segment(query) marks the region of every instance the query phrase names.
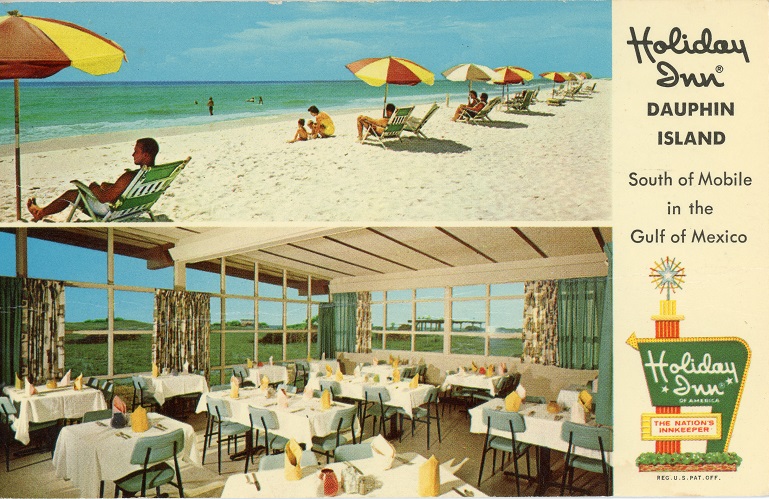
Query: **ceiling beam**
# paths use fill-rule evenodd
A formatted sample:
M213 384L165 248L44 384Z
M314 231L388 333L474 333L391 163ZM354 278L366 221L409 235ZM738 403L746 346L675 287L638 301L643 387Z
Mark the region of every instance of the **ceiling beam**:
M512 230L525 242L536 252L543 258L548 258L548 255L543 251L517 227L511 227Z
M429 254L405 243L375 229L368 226L367 230L371 232L389 240L397 244L407 248L419 254L442 264L449 267L453 267L455 266Z
M267 226L255 228L243 228L223 227L180 239L171 251L171 255L175 261L193 262L243 254L282 245L355 230L353 227L330 228L306 227Z
M324 240L325 239L330 241L360 252L365 254L382 260L404 268L414 271L418 270L414 268L374 253L355 246L337 239L328 236L324 236Z
M484 253L470 244L461 239L442 227L436 227L436 229L451 238L458 242L477 254L481 256L487 260L492 263L498 263L497 261Z
M593 227L592 230L600 249L603 251L605 244L605 242L600 230L601 229L597 227Z
M349 265L353 266L376 273L382 274L383 272L379 270L367 267L363 265L351 262L346 260L313 250L303 247L293 243L289 243L288 246L300 250L308 252L312 254L340 262Z

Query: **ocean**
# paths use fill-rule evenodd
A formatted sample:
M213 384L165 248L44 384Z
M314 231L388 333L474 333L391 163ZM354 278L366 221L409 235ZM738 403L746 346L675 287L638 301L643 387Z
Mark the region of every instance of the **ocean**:
M150 128L161 128L204 124L212 122L290 114L310 119L307 109L311 104L333 115L332 111L358 108L375 110L382 107L385 87L372 87L359 80L296 82L90 82L67 83L38 80L20 80L20 139L22 143L57 138ZM422 85L410 86L389 85L388 101L398 105L407 105L446 101L446 94L450 94L452 104L464 102L468 83L437 80L433 86ZM10 81L2 81L0 88L0 144L13 144L14 138L13 85ZM490 96L501 95L503 86L475 82L472 87L479 92L487 92ZM524 87L516 86L511 88L551 87L552 81L535 78ZM215 100L214 116L210 116L206 104L210 96ZM256 102L245 102L253 96ZM260 95L265 103L258 104Z

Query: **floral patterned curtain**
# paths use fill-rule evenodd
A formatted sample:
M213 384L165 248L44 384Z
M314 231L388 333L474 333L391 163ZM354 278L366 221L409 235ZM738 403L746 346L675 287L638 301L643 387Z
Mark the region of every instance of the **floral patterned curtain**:
M536 364L551 365L556 365L558 360L558 339L557 328L558 318L557 295L557 282L553 280L545 280L541 281L525 281L524 294L523 352L522 361Z
M153 335L152 358L159 368L181 370L185 361L189 363L191 370L204 370L207 378L210 367L209 343L210 337L210 294L158 289L155 293L154 331Z
M64 375L65 355L64 346L65 324L65 295L63 282L24 278L22 286L22 320L20 376L27 376L32 384L43 384L49 379L58 378Z
M371 293L367 291L357 293L356 328L356 352L361 353L369 353L372 351L371 347L372 343L371 332Z

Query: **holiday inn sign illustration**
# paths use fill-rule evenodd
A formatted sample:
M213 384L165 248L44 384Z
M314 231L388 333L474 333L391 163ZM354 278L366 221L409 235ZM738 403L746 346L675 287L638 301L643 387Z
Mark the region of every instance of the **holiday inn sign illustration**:
M685 276L683 267L674 259L666 258L652 266L650 277L660 292L667 291L667 300L660 300L660 313L651 317L655 323L655 338L638 338L634 332L626 342L639 352L651 402L656 412L641 414L641 440L655 442L655 451L642 454L637 460L640 471L735 471L741 460L737 454L728 450L751 356L749 345L738 337L680 337L680 323L685 317L676 313L676 301L670 299L671 292L680 290ZM706 452L681 452L681 441L707 441ZM682 412L681 407L692 407L692 412Z

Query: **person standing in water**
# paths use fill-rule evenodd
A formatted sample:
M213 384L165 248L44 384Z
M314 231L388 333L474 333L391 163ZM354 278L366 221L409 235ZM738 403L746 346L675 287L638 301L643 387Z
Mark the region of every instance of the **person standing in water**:
M212 97L209 97L209 99L207 105L208 106L210 115L213 115L214 102Z

